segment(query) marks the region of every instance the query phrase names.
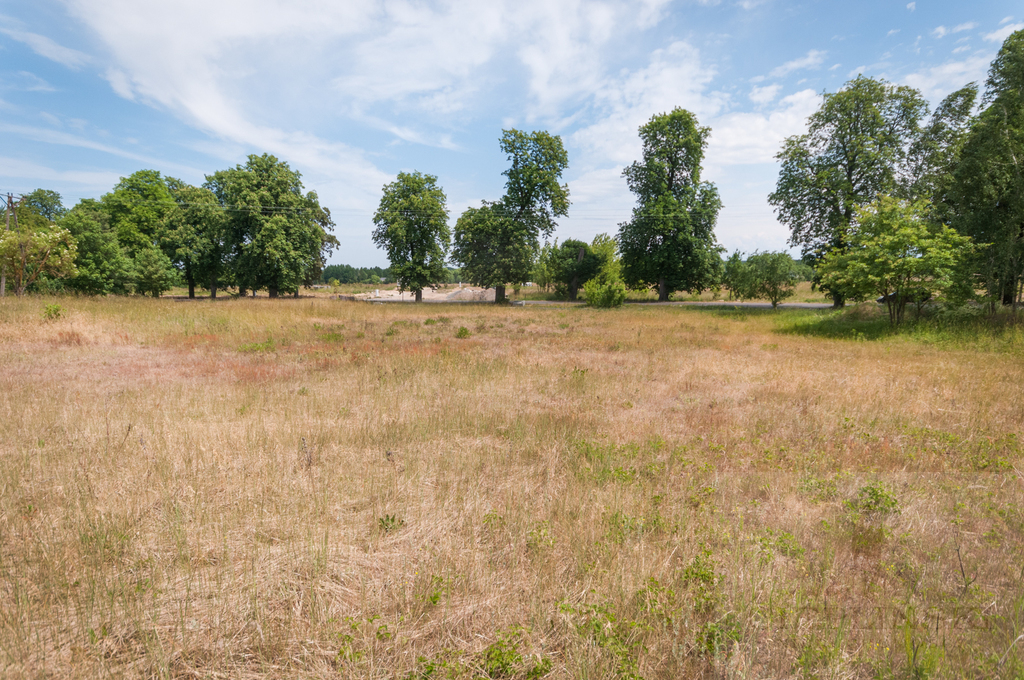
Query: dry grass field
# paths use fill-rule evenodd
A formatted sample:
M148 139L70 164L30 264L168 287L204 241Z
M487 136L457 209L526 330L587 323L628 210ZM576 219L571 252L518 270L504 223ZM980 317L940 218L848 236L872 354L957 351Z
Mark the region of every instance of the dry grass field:
M1024 484L1021 439L1024 420L1024 334L1015 326L959 336L834 331L817 311L736 311L646 306L609 310L545 307L371 305L324 300L4 299L0 308L0 677L281 678L1019 678L1024 676ZM64 308L58 318L43 318L48 303Z

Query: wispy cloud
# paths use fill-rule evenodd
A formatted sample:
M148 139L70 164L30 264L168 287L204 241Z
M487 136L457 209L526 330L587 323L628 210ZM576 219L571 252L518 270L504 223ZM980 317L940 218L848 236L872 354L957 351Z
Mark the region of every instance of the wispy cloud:
M958 33L976 28L978 24L974 22L966 22L958 25L950 29L949 29L944 26L937 26L932 32L933 35L938 38L943 38L945 35Z
M899 33L901 29L892 29L888 31L887 36L888 37L890 37Z
M82 52L60 45L49 38L39 34L11 28L0 28L0 33L26 45L39 55L73 69L78 69L91 61L90 57ZM6 17L0 17L6 23L13 22Z
M780 78L796 70L814 68L820 66L823 62L826 52L819 50L810 50L805 56L785 63L773 69L769 75L774 78Z
M916 2L911 2L906 5L907 9L912 12L916 9Z
M986 41L1001 43L1014 32L1024 29L1024 23L1015 23L1013 24L1005 25L1001 28L994 31L983 36Z

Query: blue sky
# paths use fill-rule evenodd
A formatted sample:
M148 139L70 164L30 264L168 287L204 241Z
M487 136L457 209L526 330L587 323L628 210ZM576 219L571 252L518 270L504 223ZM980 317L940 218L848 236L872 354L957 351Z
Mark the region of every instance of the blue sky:
M292 0L181 0L153 4L135 0L0 1L0 191L19 193L41 187L59 191L67 205L108 192L120 177L148 167L199 185L207 174L244 162L246 154L269 152L289 162L332 212L342 246L331 259L360 266L386 265L386 257L370 241L371 219L383 186L402 170L436 174L448 197L452 224L465 207L501 197L506 161L497 147L502 128L543 129L562 136L569 155L570 217L560 222L556 237L589 239L599 232L614 233L634 205L620 172L641 153L636 129L653 115L682 105L712 129L704 176L718 185L725 205L715 233L727 250L784 249L789 232L777 223L766 200L778 173L773 158L785 137L802 132L823 91L834 91L859 73L917 87L934 104L951 91L983 78L1004 37L1024 26L1020 1L959 2L687 1L452 0L447 2Z

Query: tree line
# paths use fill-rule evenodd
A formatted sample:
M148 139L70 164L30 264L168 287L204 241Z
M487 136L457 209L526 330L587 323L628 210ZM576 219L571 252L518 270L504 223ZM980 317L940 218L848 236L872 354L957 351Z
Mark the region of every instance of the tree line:
M245 164L210 174L200 188L152 170L142 170L120 180L111 192L98 199L85 199L67 210L56 192L40 189L8 203L7 220L0 244L0 266L16 283L15 293L22 294L30 284L43 291L72 291L87 294L149 294L158 296L180 282L188 287L189 297L195 297L197 286L206 289L212 297L229 285L241 295L265 289L272 298L288 292L297 295L300 287L319 282L328 254L338 245L329 210L321 206L315 192L304 192L300 174L272 155L250 156Z
M654 116L639 129L643 155L621 173L637 203L614 237L602 233L592 242L552 240L559 218L569 215L569 187L560 180L569 160L560 137L543 131L504 130L499 144L508 161L503 195L463 211L451 228L446 197L435 175L404 171L385 187L373 220L372 240L387 253L391 266L382 271L324 264L336 245L329 211L320 205L314 192L303 193L300 175L270 155L250 156L246 164L209 175L199 188L146 169L121 180L111 193L64 210L56 193L38 190L7 209L15 224L0 240L1 289L9 274L17 292L46 286L94 294L161 293L178 280L211 291L231 285L241 293L266 289L272 298L318 281L393 282L421 299L423 288L457 279L495 289L498 303L504 300L507 287L534 281L575 300L581 291L591 304L620 304L627 288L655 290L662 301L677 291L698 292L724 284L739 298L768 298L774 305L791 294L796 280L810 277L838 305L877 296L886 302L894 325L902 320L905 307L939 295L956 304L976 298L989 307L1020 304L1024 291L1024 30L1008 36L990 68L983 92L974 82L949 95L932 112L917 89L859 76L823 98L805 133L786 139L778 155L780 174L768 201L790 233L789 244L802 250L800 263L785 253L732 254L728 259L713 233L722 204L716 187L701 176L710 130L683 108Z

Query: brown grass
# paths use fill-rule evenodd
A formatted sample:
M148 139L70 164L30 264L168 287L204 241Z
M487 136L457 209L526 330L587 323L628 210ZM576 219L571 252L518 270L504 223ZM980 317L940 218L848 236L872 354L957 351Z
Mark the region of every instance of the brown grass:
M0 676L74 676L443 678L508 677L781 678L1018 677L1024 671L1021 452L1024 370L1019 354L950 349L897 337L870 343L777 332L791 315L655 307L614 310L375 305L314 299L174 302L148 299L63 299L64 317L43 322L40 301L5 299L0 308Z

